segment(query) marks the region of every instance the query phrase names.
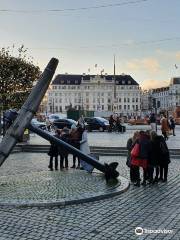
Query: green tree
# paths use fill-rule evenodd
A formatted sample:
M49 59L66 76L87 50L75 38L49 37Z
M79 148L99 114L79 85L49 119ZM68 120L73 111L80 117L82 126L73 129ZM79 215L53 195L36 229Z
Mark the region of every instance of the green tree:
M27 97L31 90L35 81L40 75L40 71L39 67L34 65L32 58L27 56L27 48L26 50L23 45L17 49L16 57L14 51L14 45L12 49L8 48L2 48L0 51L0 107L3 111L10 108L15 108L19 109Z

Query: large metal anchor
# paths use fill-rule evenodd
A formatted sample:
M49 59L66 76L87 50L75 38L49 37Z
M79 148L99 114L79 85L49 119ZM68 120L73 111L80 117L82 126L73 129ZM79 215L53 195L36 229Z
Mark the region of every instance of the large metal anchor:
M59 139L36 127L31 124L30 123L34 115L37 111L40 104L46 92L54 74L58 63L58 59L52 58L45 69L37 83L32 90L29 96L21 108L17 116L17 117L7 131L5 135L0 144L0 167L9 155L23 133L26 128L30 129L30 130L49 141L53 142L60 147L66 148L69 152L69 153L74 154L97 169L104 173L107 181L111 179L115 179L120 175L116 169L119 163L115 162L108 164L102 164L92 157L83 153L69 144Z

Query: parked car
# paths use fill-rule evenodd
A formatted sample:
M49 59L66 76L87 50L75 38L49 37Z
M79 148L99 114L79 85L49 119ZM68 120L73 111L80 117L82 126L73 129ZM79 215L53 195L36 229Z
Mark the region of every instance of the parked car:
M109 129L109 121L103 118L99 117L92 117L90 118L84 118L86 127L88 131L97 130L101 131L102 132Z
M37 127L42 129L45 130L47 129L46 123L45 122L41 122L39 121L35 118L34 118L31 120L31 124L36 126Z
M59 120L55 120L53 123L53 127L54 126L59 129L64 129L62 128L66 127L70 129L73 124L76 125L77 125L77 122L72 119L57 119Z
M48 117L48 118L50 122L50 123L54 123L53 122L58 120L61 119L65 119L66 117L66 115L64 114L50 114Z

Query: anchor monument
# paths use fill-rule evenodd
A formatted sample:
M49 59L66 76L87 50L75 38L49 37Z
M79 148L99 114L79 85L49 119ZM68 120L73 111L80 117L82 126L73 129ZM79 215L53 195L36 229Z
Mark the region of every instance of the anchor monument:
M42 130L31 124L31 121L34 115L37 111L40 104L45 94L52 79L58 64L58 59L52 57L37 83L33 88L30 94L18 113L16 118L12 124L8 129L5 135L0 144L0 167L9 155L20 138L23 134L26 128L27 128L45 139L54 143L60 147L66 148L70 152L68 153L74 154L97 169L104 173L107 181L111 179L115 179L120 175L116 169L119 163L115 162L108 164L102 164L92 157L83 153L69 144L57 138Z

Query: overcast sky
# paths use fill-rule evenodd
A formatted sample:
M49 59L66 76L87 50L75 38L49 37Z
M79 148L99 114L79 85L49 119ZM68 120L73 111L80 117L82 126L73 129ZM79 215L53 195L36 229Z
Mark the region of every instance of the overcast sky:
M34 63L39 65L42 71L52 56L58 58L60 62L56 73L87 73L90 67L90 74L99 73L102 69L109 74L113 74L113 56L115 53L116 59L116 73L119 74L123 73L131 75L143 88L152 87L163 86L168 84L171 77L180 75L180 10L180 0L50 0L0 0L0 47L6 47L14 45L18 47L23 43L29 50L29 55L34 56Z

